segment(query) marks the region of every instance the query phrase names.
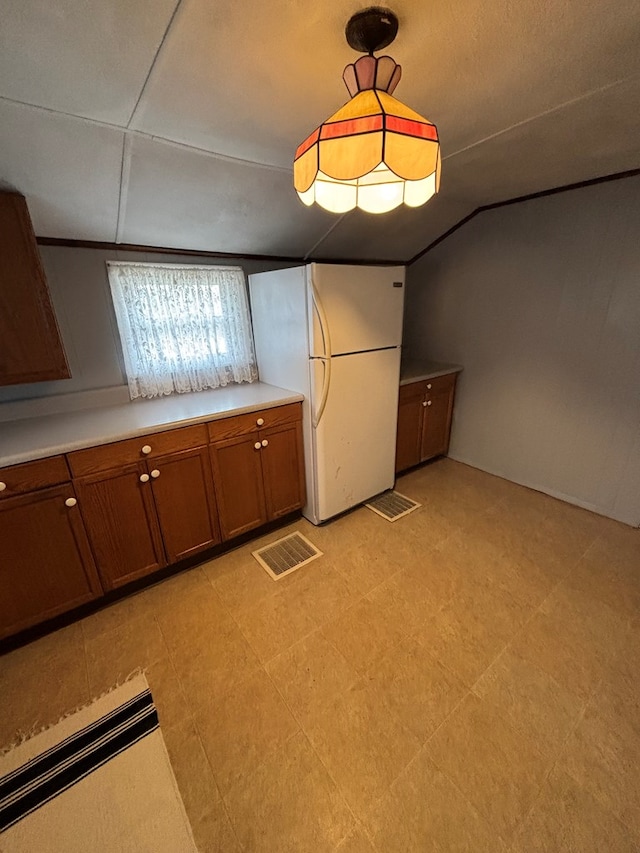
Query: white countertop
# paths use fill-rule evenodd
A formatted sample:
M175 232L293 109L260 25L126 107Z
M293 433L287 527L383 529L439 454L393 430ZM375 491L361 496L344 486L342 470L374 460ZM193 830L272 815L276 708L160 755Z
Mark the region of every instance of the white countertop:
M57 414L26 418L0 423L0 467L6 466L145 434L277 406L303 400L303 395L263 383L232 385L218 389L132 402Z
M400 384L404 385L453 373L461 372L463 369L462 365L442 363L429 361L417 362L409 362L401 365L401 379Z

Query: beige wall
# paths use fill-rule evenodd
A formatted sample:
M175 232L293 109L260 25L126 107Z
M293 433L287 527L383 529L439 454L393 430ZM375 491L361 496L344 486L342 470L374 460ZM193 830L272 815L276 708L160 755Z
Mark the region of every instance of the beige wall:
M640 522L640 177L634 177L558 194L482 213L428 253L408 270L405 328L405 355L461 363L464 367L456 403L450 455L469 464L638 526Z

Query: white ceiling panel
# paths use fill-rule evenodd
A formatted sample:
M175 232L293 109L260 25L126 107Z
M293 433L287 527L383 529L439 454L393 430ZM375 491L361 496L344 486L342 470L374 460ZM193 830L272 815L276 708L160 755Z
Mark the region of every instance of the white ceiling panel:
M316 7L277 0L264 4L227 0L212 5L208 0L184 0L153 72L133 124L138 129L236 157L288 166L298 143L349 98L340 77L345 64L357 58L344 39L344 25L355 8L344 0ZM620 0L613 15L608 0L563 0L541 7L539 1L471 0L456 4L425 4L416 0L400 0L392 5L400 18L399 36L388 50L403 66L404 76L396 95L440 125L445 155L638 70L638 0Z
M481 145L450 158L443 163L443 188L447 186L447 175L451 177L462 191L473 195L477 206L510 199L535 192L637 168L640 164L640 154L638 117L640 113L640 76L634 80L614 87L504 133Z
M8 0L2 4L0 32L0 96L73 114L125 125L130 118L154 57L178 0L145 0L139 3L128 0Z
M122 242L236 253L281 255L301 257L335 221L331 215L319 209L304 208L292 188L292 175L288 172L221 159L196 151L142 137L134 137L132 144L130 169L124 216L120 236Z
M538 0L491 0L462 0L456 3L427 3L409 0L400 5L400 31L389 51L403 66L404 76L395 94L438 125L445 156L523 121L587 93L640 72L640 9L637 0L620 0L613 5L607 0L559 0L543 3Z
M26 197L36 233L41 236L91 240L114 241L116 232L123 139L123 132L81 120L0 100L0 187L21 192Z
M183 0L134 118L131 127L223 154L263 163L290 166L297 146L316 126L350 98L341 78L343 66L357 57L344 40L344 25L354 10L352 2L341 0L328 4L291 3L286 0L258 3L248 0Z

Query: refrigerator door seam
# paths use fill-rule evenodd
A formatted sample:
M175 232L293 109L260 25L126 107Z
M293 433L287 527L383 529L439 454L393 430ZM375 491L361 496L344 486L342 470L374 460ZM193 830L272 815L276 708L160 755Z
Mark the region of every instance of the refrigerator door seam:
M392 346L379 347L368 349L361 350L357 350L346 352L334 354L332 357L333 359L351 356L353 355L364 354L372 352L379 352L387 350L399 349L400 348L397 344Z

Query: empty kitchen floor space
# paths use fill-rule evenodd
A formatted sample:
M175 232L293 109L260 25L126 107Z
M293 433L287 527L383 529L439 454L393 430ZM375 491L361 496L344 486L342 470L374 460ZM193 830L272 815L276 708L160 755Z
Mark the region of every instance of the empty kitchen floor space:
M640 619L640 532L444 458L398 479L397 489L423 506L393 524L363 507L320 529L300 520L284 531L300 530L325 554L276 583L253 558L250 551L282 535L282 530L166 581L0 658L1 741L50 723L142 668L147 672L168 750L200 851L278 851L348 853L407 851L636 851L640 849Z

